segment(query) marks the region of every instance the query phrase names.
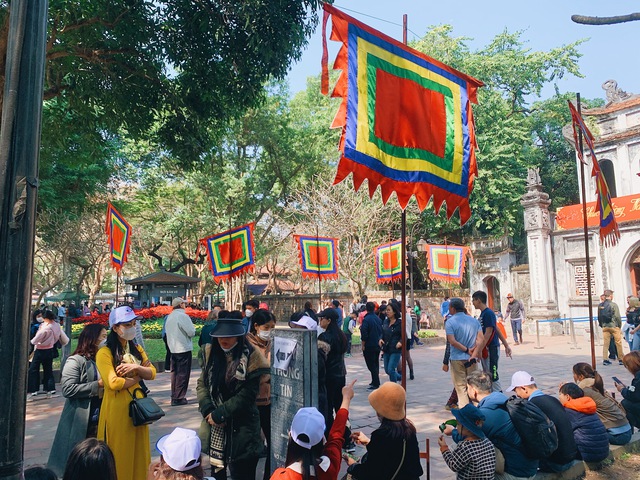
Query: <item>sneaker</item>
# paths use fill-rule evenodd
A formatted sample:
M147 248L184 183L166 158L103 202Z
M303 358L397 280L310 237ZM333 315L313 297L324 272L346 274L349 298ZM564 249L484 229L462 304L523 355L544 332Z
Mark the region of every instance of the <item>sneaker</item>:
M611 365L611 361L607 359L603 361L603 365Z
M27 401L30 402L34 401L37 397L37 392L33 392L27 396Z
M624 365L622 360L619 360L619 365Z
M171 406L179 406L188 404L188 400L185 398L182 399L174 400L171 401Z
M55 397L57 397L57 395L56 391L49 391L51 392L47 392L46 398L49 399Z
M356 450L356 446L354 442L352 441L351 441L345 445L343 449L344 450L348 453L354 453Z
M380 387L375 385L371 385L369 386L368 386L367 390L370 391L371 391L375 390L379 388Z
M346 353L345 356L346 357L351 357L352 355L350 353Z

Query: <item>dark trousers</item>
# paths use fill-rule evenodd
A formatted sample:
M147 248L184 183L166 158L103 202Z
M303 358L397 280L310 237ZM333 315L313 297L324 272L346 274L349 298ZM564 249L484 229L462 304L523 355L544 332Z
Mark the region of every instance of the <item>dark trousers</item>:
M271 405L260 405L257 407L260 415L260 422L261 428L266 440L267 446L267 454L265 464L263 480L268 480L271 475L271 466L270 462L271 458Z
M352 334L345 334L345 335L347 339L347 347L346 354L351 354L352 340Z
M380 386L379 371L379 359L380 351L376 349L364 349L363 353L365 360L366 365L371 374L371 384L374 386Z
M258 458L253 459L248 459L232 463L228 465L230 475L233 480L255 480L255 476L258 462ZM218 473L214 473L212 468L211 476L216 480L226 480L228 479L226 468Z
M55 383L53 375L52 363L53 361L55 348L49 349L36 349L28 371L28 393L34 393L39 391L40 383L40 365L43 369L43 385L46 392L55 391Z
M173 367L171 377L171 397L172 401L185 399L190 377L192 358L192 351L181 353L171 353L171 359Z
M327 390L328 408L329 413L328 418L329 422L326 426L326 432L327 436L333 424L334 418L334 413L337 413L341 406L343 398L342 389L346 383L345 377L339 377L335 378L327 378L326 381ZM345 443L350 441L351 432L348 426L345 429L344 437Z
M165 356L164 367L165 371L171 371L171 355L172 355L167 343L166 336L165 334L162 338L165 345L166 352Z

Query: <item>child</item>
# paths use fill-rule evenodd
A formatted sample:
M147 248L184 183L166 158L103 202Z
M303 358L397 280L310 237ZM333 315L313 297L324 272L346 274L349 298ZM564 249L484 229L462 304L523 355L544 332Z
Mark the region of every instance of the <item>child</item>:
M276 469L271 477L271 480L332 480L336 479L340 470L341 452L344 441L344 434L350 402L354 395L353 385L357 382L355 380L350 384L342 388L343 401L328 436L328 441L324 443L325 420L323 415L314 407L301 408L296 414L292 422L289 438L285 463L287 467Z
M356 325L356 320L357 316L355 312L351 312L348 318L343 322L342 329L347 339L347 350L345 356L347 357L351 357L352 336Z
M584 391L574 383L564 383L559 390L559 398L571 423L580 458L587 462L601 462L609 456L609 442L607 432L596 412L596 403L592 398L584 396Z
M474 405L468 404L461 409L455 409L451 410L457 421L457 432L462 439L452 452L449 448L442 434L438 441L443 458L451 470L458 473L456 479L492 480L495 476L496 458L494 446L485 436L481 427L485 417Z

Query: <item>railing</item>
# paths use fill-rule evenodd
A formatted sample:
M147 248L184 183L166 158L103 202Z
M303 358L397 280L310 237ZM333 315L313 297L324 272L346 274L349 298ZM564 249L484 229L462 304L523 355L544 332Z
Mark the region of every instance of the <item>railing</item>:
M545 348L540 345L540 338L539 323L562 323L564 332L568 330L571 337L572 349L577 349L581 348L577 343L575 332L575 323L589 322L589 316L585 317L577 317L575 318L571 317L557 318L545 320L536 320L536 346L533 348L540 349ZM600 330L597 323L597 317L593 317L594 333L594 341L598 343L602 341L600 334ZM626 316L622 317L622 322L626 322Z

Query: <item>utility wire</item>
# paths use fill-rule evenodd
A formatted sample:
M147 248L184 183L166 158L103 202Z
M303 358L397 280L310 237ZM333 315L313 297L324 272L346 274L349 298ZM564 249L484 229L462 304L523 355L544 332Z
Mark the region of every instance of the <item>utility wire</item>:
M343 10L370 18L386 23L396 26L402 27L403 25L399 23L394 22L378 17L374 16L361 12L356 11L336 4L333 4ZM418 34L412 31L411 29L407 28L407 31L413 34L417 39L422 38Z

